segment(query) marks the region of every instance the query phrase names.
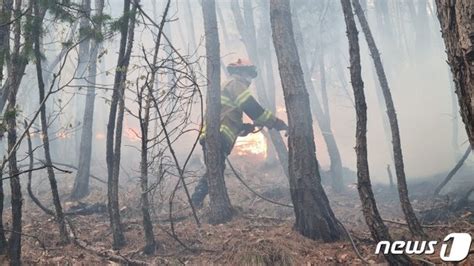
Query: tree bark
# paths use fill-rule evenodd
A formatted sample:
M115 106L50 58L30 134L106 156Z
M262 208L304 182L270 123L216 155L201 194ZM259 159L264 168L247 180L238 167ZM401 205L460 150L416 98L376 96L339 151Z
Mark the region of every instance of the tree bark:
M460 107L461 116L464 123L469 141L472 149L474 149L474 44L474 4L470 1L462 1L436 0L439 22L440 20L441 30L445 45L449 64L452 72Z
M13 0L7 0L3 2L1 10L0 23L4 26L0 26L0 85L2 85L3 77L3 72L5 63L9 52L9 47L10 25L5 23L10 21L11 17L11 13L13 8ZM4 199L4 195L3 180L0 180L0 254L5 254L7 250L7 242L4 229L3 222ZM4 168L0 169L0 178L3 177ZM6 164L3 160L1 164ZM3 90L0 94L4 94ZM0 113L3 113L1 108Z
M351 5L350 0L341 0L341 3L346 25L346 31L349 43L350 67L350 71L351 81L354 93L355 105L357 118L356 133L356 145L358 186L358 190L362 205L362 209L365 219L373 238L377 241L387 240L392 242L388 229L383 222L378 210L372 189L369 172L367 148L367 139L366 135L367 127L367 109L365 100L364 87L361 75L360 55L359 46L358 33ZM385 257L391 265L405 265L411 263L406 255L402 255L398 256L390 254L385 254Z
M362 9L358 0L353 0L353 5L369 48L374 64L384 98L387 110L387 115L389 120L391 131L393 147L393 151L395 166L395 170L397 178L398 189L401 206L411 233L415 236L426 237L422 227L416 216L409 199L405 173L398 121L391 93L380 56L378 49L376 45L369 26Z
M86 98L83 119L81 134L81 140L80 144L78 169L71 194L71 199L81 199L89 194L89 182L93 136L93 128L95 100L95 88L97 72L97 59L101 43L96 37L92 39L91 51L86 53L90 55L90 65L88 69L88 82ZM96 0L95 6L96 12L96 17L103 17L104 0ZM95 31L102 33L102 23L99 22Z
M7 131L8 135L7 139L8 143L8 152L10 155L8 160L9 170L9 176L15 176L10 179L12 215L12 232L8 241L9 249L8 255L10 260L10 264L15 265L19 265L21 262L21 243L22 221L22 197L21 186L18 173L17 161L15 148L15 144L17 139L16 133L16 91L12 89L9 93L6 115Z
M6 83L6 88L4 92L7 92L7 105L4 117L7 127L8 158L9 175L13 176L10 180L12 219L12 230L8 242L8 255L11 265L17 265L21 264L21 244L22 222L22 198L21 185L18 174L19 170L17 164L17 155L15 146L17 139L17 135L16 126L17 128L16 117L18 112L16 99L19 86L24 75L25 68L28 62L25 56L25 51L31 51L32 45L31 40L26 40L20 52L21 42L22 26L21 19L17 19L13 25L13 47L8 64L8 75ZM16 0L13 13L15 17L20 17L21 14L22 0Z
M52 160L50 151L47 116L46 111L45 104L42 104L40 108L40 112L41 130L44 154L46 164L48 165L47 172L52 194L53 202L55 209L55 217L58 224L61 242L65 244L69 242L64 216L60 200L54 171L52 166ZM45 100L45 86L43 78L42 61L42 57L40 49L40 37L42 30L42 21L46 11L40 9L38 2L34 1L33 4L35 19L33 34L35 62L39 94L39 101L40 105Z
M156 248L156 244L153 231L153 227L150 215L150 204L148 196L149 191L148 186L148 134L150 115L150 100L148 96L144 96L146 97L143 118L142 115L142 107L140 106L139 116L140 120L141 135L141 160L140 164L141 176L140 182L141 186L141 206L143 221L143 226L145 235L145 239L146 243L144 250L145 254L153 254ZM140 101L143 99L139 99Z
M114 82L112 98L107 129L106 152L106 156L108 175L108 209L113 237L113 248L118 249L125 245L126 242L120 217L118 190L120 167L121 145L123 124L124 112L124 103L125 83L132 49L134 34L135 16L138 3L134 3L132 10L130 10L130 0L125 0L123 14L124 18L120 27L120 36L121 34L119 53Z
M87 92L87 71L90 66L91 56L90 49L92 30L90 21L92 20L91 11L91 0L81 0L80 16L79 23L79 39L80 39L77 63L77 67L75 73L75 77L77 80L77 84L78 88L73 99L74 117L73 123L79 126L81 126L82 120L85 111L84 107L85 101L82 95L85 91ZM74 146L74 150L79 151L71 154L72 156L71 160L77 163L80 159L82 128L79 127L77 133L72 135L72 139L71 140Z
M321 239L326 242L339 240L342 236L342 231L330 206L326 195L321 185L321 180L316 159L314 137L312 125L312 120L308 94L306 87L293 33L293 26L291 20L290 5L288 0L271 0L270 5L270 15L274 46L277 56L279 69L288 117L289 127L289 177L290 189L296 220L294 227L301 234L312 239Z
M221 110L220 97L220 50L218 28L216 16L215 0L203 0L202 6L204 21L205 41L206 53L207 57L206 62L207 69L208 89L206 100L207 111L206 118L206 135L205 144L207 175L209 187L210 207L211 210L210 215L209 222L215 224L227 222L232 218L233 212L229 197L226 189L223 170L224 163L221 149L220 124L220 114Z

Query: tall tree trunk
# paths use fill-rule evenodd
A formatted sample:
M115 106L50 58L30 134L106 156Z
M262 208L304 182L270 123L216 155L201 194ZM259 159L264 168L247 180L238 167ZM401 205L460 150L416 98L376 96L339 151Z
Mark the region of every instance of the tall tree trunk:
M153 254L156 248L156 244L153 231L153 227L150 215L150 204L148 196L149 191L148 186L148 134L150 115L150 101L149 96L144 96L146 97L143 117L142 116L142 107L140 106L139 116L140 120L141 136L141 158L140 167L141 177L140 181L141 187L141 207L143 219L143 225L145 236L146 245L143 251L147 254ZM143 99L139 99L140 101Z
M126 78L132 49L134 34L135 16L138 3L134 3L132 10L130 10L131 0L124 0L123 20L120 26L120 44L119 53L114 82L109 118L107 126L106 156L108 175L108 209L113 237L113 248L118 249L126 243L120 216L118 189L119 182L120 166L121 146L125 101L124 96L126 83Z
M265 77L266 81L265 92L267 97L268 107L275 115L277 114L276 97L276 81L274 76L273 61L274 50L271 35L271 30L269 8L269 2L266 0L261 0L261 4L263 7L262 16L260 20L261 24L261 27L258 33L258 40L262 40L257 43L258 54L260 55L261 61L260 59L262 70L265 70ZM276 155L282 167L287 178L289 177L288 168L288 153L287 148L279 132L271 130L268 131L269 136L265 136L267 140L270 139L274 149L273 155ZM249 13L253 10L251 6L246 8L246 12ZM264 77L262 72L262 79Z
M472 150L469 146L461 158L456 164L454 168L452 169L451 170L442 182L435 188L434 193L435 196L439 194L441 190L445 187L454 176L457 172L463 165L466 160L469 156L471 154Z
M229 44L230 43L228 34L226 24L226 20L225 20L220 7L220 4L223 4L218 2L216 4L216 10L219 20L220 25L221 23L221 27L220 27L222 30L224 42L225 44Z
M301 59L300 59L306 86L308 86L308 90L311 100L310 102L312 111L318 122L319 127L321 131L328 150L331 164L332 184L333 189L337 192L344 191L342 171L342 162L338 146L332 131L331 122L329 118L321 106L321 102L311 79L311 73L310 68L306 59L306 54L304 46L304 41L296 12L293 19L297 48Z
M150 116L150 105L153 95L153 87L157 87L156 78L157 72L159 68L156 67L158 59L158 55L162 38L164 23L166 23L166 18L172 1L168 0L166 4L160 25L157 30L152 65L150 70L151 74L151 80L144 85L138 95L139 105L139 114L140 126L142 135L141 140L141 160L140 164L141 174L141 199L142 207L143 227L145 235L146 245L143 251L147 254L153 254L157 247L157 243L155 240L153 230L153 226L150 215L150 205L148 195L149 191L148 186L148 145L149 139L148 139ZM157 19L156 4L154 4L153 13L155 19ZM148 89L148 91L144 94L144 89ZM190 47L194 50L197 47ZM144 100L145 106L143 107L143 102ZM191 30L194 34L194 29Z
M16 106L16 91L12 89L9 93L7 108L5 115L8 137L7 136L8 146L8 151L9 157L8 161L9 169L9 175L13 177L10 179L12 216L12 232L8 241L9 249L8 256L12 265L19 265L21 262L21 243L22 221L22 197L21 186L19 178L19 171L17 165L17 159L15 145L17 138L16 133L16 115L17 111Z
M81 0L81 7L79 27L79 37L81 41L79 44L79 49L77 62L77 66L75 74L76 76L78 89L74 98L73 97L74 117L74 123L82 126L82 119L85 111L84 106L85 103L83 95L84 91L87 90L88 77L87 76L87 71L90 66L91 56L91 25L90 21L92 20L91 11L91 0ZM79 127L79 129L76 133L72 135L72 140L75 150L78 151L71 154L72 156L71 160L75 162L79 162L81 153L82 127Z
M397 117L391 93L382 63L379 52L362 9L358 0L353 0L354 8L363 31L371 54L383 94L387 110L387 114L389 121L391 130L393 147L393 151L395 166L395 170L397 178L399 197L404 215L411 233L416 236L425 237L426 236L415 214L409 199L404 166L399 129Z
M332 176L332 187L335 191L339 192L344 190L343 178L342 163L337 145L331 129L330 128L330 132L323 131L322 134L325 135L329 134L332 135L325 138L329 138L328 139L327 143L331 161L330 167L330 171ZM325 52L325 46L323 38L324 37L323 33L322 24L320 27L320 36L319 40L320 44L319 64L320 80L321 94L322 102L324 110L325 119L330 122L331 118L329 106L329 101L327 91L326 73Z
M9 47L10 26L8 23L11 18L11 14L13 7L13 0L7 0L3 2L1 9L0 24L3 26L0 26L0 86L3 85L3 75L4 67L9 51L10 45ZM0 254L5 254L7 250L7 243L3 223L4 196L3 180L0 180ZM5 157L2 162L3 166L0 170L0 177L3 177L5 162ZM2 90L0 94L6 93ZM0 113L2 113L3 108L0 109Z
M238 0L232 0L231 7L235 21L248 55L258 69L263 69L263 64L260 63L257 41L256 31L254 23L253 13L253 9L251 5L251 1L247 0L244 1L244 17L242 17ZM269 136L277 153L281 165L285 173L288 174L288 153L282 137L278 131L270 130L264 135L268 138ZM269 100L267 91L271 88L266 89L265 83L262 75L259 75L256 79L256 90L259 101L267 108L272 106Z
M8 242L8 255L11 265L17 265L21 264L21 245L22 223L22 197L21 186L19 178L19 170L17 164L17 156L16 149L17 133L16 128L17 104L16 99L18 90L22 79L24 75L25 68L28 62L24 51L31 51L32 47L32 40L26 40L21 51L22 19L17 19L13 25L13 47L8 64L8 75L6 84L7 88L5 92L8 92L6 102L8 102L4 118L6 122L7 130L8 156L9 175L13 177L10 180L12 219L12 229ZM16 0L13 15L17 18L21 17L22 0ZM28 14L31 15L31 8Z
M97 71L97 59L101 43L97 38L92 39L91 51L86 53L90 55L90 65L88 69L88 84L82 126L78 169L71 194L71 199L81 199L89 194L89 182L91 159L92 152L93 130L95 99L95 90ZM103 17L104 0L96 0L95 6L96 12L96 17ZM102 30L102 23L99 22L95 31L101 34Z
M468 138L472 149L474 149L474 55L474 23L473 19L474 13L474 6L472 2L468 1L460 1L436 0L437 9L443 38L445 43L448 60L454 80L460 108L461 116L465 126Z
M293 28L291 17L289 0L271 0L270 5L270 12L274 46L277 56L279 69L288 117L289 127L289 177L290 189L296 220L294 227L301 234L312 239L321 239L326 242L339 240L342 236L342 231L330 206L326 195L321 185L321 180L317 163L311 113L308 94L305 85L303 74L293 33Z
M367 127L367 109L365 100L364 87L361 75L360 55L359 46L358 33L351 5L350 0L341 0L342 9L344 14L349 45L350 63L350 71L351 81L354 93L356 113L357 114L356 137L357 170L358 182L358 191L362 204L362 208L365 219L373 238L377 241L387 240L391 242L391 237L389 234L388 229L383 222L379 213L371 186L369 171L367 149L367 139L366 135ZM402 265L409 264L410 260L404 255L397 256L390 254L385 254L385 257L391 265Z
M327 93L326 75L325 58L325 50L323 38L323 31L324 30L320 29L319 48L319 65L320 83L323 108L325 114L328 120L330 120L329 101Z
M214 224L221 223L228 221L232 218L233 212L232 208L225 184L224 175L224 160L221 149L220 124L220 114L221 110L220 97L220 47L217 21L216 17L215 0L203 0L202 7L204 21L205 43L207 59L206 61L208 85L206 100L207 111L206 112L206 133L205 146L207 174L209 188L210 206L211 210L209 222Z
M42 30L42 21L46 11L40 9L38 2L33 1L34 13L35 17L33 33L34 48L36 71L39 94L40 112L41 130L45 162L52 195L56 218L59 228L60 238L62 243L68 243L69 240L62 208L60 201L55 174L52 166L52 162L50 150L48 130L48 123L45 105L41 104L45 98L45 87L43 78L42 61L42 57L40 49L40 37Z

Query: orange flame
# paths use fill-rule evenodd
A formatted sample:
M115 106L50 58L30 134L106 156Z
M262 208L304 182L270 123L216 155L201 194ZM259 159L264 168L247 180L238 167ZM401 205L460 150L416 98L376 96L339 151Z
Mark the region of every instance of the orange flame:
M236 140L235 147L234 145L236 154L245 156L246 155L253 155L262 156L264 160L267 156L267 144L264 135L260 132L256 133L250 134L244 137L240 137Z

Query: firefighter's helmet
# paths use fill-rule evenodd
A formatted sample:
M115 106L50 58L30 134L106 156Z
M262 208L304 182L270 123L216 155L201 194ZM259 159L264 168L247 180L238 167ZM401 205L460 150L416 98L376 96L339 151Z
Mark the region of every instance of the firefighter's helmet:
M251 60L241 59L240 58L235 62L230 63L227 67L229 74L246 75L252 78L256 78L257 74L256 66L252 64Z

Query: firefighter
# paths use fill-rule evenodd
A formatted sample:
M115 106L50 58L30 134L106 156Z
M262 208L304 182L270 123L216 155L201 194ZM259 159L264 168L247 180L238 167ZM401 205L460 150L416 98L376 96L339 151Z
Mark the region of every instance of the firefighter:
M270 111L263 108L253 97L249 88L252 80L257 77L257 71L255 66L249 61L239 59L237 62L229 64L227 68L230 78L222 87L221 96L221 114L220 118L221 152L223 164L221 168L223 170L225 166L225 159L231 152L235 142L238 136L244 136L253 132L255 127L266 127L269 129L274 129L279 131L288 130L286 123L280 119L275 117ZM207 173L199 180L192 197L193 205L198 208L202 207L203 201L208 193ZM200 141L205 155L206 144L205 141L206 129L204 125L200 138ZM253 124L247 124L243 123L243 113L253 120Z

